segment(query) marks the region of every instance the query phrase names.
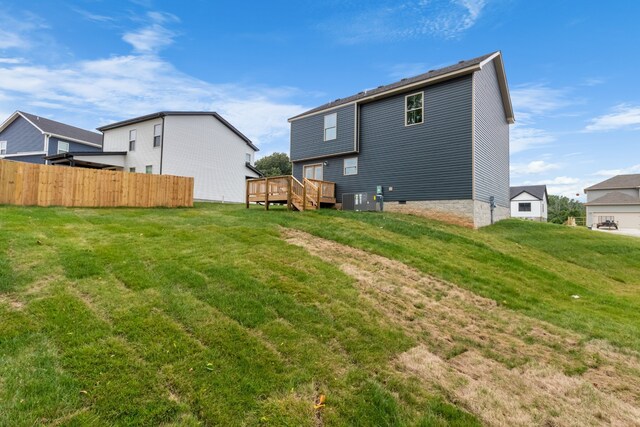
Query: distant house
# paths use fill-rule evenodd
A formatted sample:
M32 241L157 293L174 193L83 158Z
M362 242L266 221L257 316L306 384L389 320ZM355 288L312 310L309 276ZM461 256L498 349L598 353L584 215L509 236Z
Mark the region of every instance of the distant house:
M621 228L640 229L640 174L629 174L625 175L618 175L587 188L584 190L587 196L586 210L587 218L587 224L593 227L607 219L613 220Z
M468 218L477 226L484 226L495 220L509 217L509 124L515 121L501 54L495 52L397 82L333 101L291 118L291 156L294 176L299 180L306 178L335 182L338 203L345 198L358 198L359 193L375 193L382 189L386 210L424 209L448 211Z
M261 176L259 172L253 165L255 154L258 149L248 138L218 114L214 112L183 112L165 111L125 120L98 128L104 135L104 152L89 155L72 151L48 157L51 163L97 168L111 168L130 172L189 176L194 178L194 198L200 200L242 202L245 198L245 179Z
M0 158L31 163L45 164L45 156L71 151L84 152L100 152L102 148L102 135L66 124L21 111L16 111L0 125Z
M511 210L511 217L546 222L548 215L548 198L546 185L532 185L530 186L516 186L510 188Z

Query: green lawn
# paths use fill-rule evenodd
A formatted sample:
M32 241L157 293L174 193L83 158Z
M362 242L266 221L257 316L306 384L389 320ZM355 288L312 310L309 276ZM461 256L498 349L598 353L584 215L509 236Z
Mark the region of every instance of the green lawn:
M600 338L623 350L640 351L640 240L545 224L505 221L478 232L408 215L327 211L299 213L219 204L198 204L194 209L81 209L0 207L0 425L292 425L477 425L478 419L437 389L429 388L395 370L390 361L424 341L386 318L383 310L361 295L352 278L336 267L281 239L281 227L298 229L326 239L394 259L482 295L532 319L545 321L580 335L584 342ZM326 394L326 407L316 411L313 404L319 394Z

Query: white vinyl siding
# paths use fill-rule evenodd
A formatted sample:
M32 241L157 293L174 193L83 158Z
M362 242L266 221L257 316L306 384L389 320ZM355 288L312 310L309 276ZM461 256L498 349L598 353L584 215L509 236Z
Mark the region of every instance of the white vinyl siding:
M70 152L69 151L69 142L63 141L58 141L57 148L57 154L66 153Z
M337 136L337 113L333 113L324 116L324 141L336 140Z
M343 170L343 175L357 175L358 173L358 161L357 157L352 157L354 158L346 158L344 159Z
M127 152L124 159L123 169L135 168L138 173L144 173L146 165L152 165L155 174L165 173L160 166L162 150L153 147L154 130L155 126L162 123L162 118L154 118L154 119L104 131L104 152ZM131 137L135 138L134 151L128 151ZM162 145L167 140L163 135Z
M0 141L0 155L6 155L7 153L7 141Z

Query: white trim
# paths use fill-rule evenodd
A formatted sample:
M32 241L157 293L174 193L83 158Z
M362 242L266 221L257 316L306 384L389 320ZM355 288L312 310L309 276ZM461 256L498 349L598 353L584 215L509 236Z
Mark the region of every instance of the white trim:
M478 65L474 65L469 67L454 71L441 75L426 79L410 84L378 93L349 102L317 111L297 117L288 119L290 123L301 119L316 115L322 114L335 109L345 107L355 103L359 103L393 95L393 94L403 92L423 85L434 84L441 81L450 79L477 71L478 71L482 68Z
M359 154L359 151L355 151L350 151L342 152L338 153L334 153L318 156L299 159L292 159L291 162L293 163L297 163L307 161L320 159L331 158L349 154Z
M9 157L17 157L26 156L41 155L46 155L47 153L43 151L38 151L34 152L21 152L12 154L8 154L0 156L0 157L4 158Z
M424 123L424 104L425 100L424 91L418 91L420 92L416 92L409 94L408 93L405 97L404 106L405 106L404 115L404 121L405 127L407 127L422 124ZM416 111L417 109L408 110L407 107L407 101L408 97L414 96L420 94L421 94L422 98L421 106L420 109L422 114L421 115L421 121L418 123L414 123L408 124L407 121L407 114L411 111Z
M498 51L496 52L484 60L479 64L481 68L485 65L490 62L497 57L500 56L500 52Z
M102 145L89 142L65 136L52 133L45 133L45 134L56 138L61 139L86 145L98 148L102 148Z

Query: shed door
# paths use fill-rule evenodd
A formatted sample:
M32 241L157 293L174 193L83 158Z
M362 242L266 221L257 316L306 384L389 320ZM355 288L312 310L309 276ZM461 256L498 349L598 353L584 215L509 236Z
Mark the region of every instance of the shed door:
M321 180L323 180L323 166L320 162L319 164L308 165L304 166L304 177L308 179Z

